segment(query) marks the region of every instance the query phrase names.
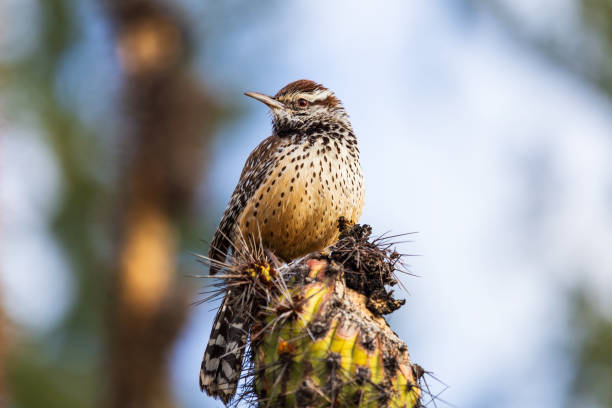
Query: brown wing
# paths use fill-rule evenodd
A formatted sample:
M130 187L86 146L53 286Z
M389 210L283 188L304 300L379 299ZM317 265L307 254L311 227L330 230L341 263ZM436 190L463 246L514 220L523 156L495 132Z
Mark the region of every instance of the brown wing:
M238 183L227 206L210 246L209 258L222 264L226 259L230 248L233 247L232 240L236 222L250 199L268 175L269 171L273 165L278 153L277 148L280 143L282 143L282 139L276 136L270 136L260 143L251 153L247 159ZM219 265L212 264L210 268L210 274L213 275L220 269Z

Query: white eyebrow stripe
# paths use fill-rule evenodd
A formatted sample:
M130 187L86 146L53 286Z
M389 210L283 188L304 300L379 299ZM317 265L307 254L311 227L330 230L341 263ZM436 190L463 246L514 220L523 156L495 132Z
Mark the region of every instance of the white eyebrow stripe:
M323 90L317 90L312 93L309 98L311 102L322 100L324 100L333 95L331 91L325 89Z

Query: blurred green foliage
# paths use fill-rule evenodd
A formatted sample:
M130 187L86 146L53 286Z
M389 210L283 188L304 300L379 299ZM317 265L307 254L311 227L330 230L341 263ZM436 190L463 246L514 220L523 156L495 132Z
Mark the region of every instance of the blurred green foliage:
M572 407L578 406L587 402L592 406L605 407L612 407L612 338L612 322L610 310L602 310L601 303L589 295L589 290L585 288L577 288L572 299L572 307L570 331L569 335L575 359L576 367L568 399L567 406ZM602 93L612 100L612 3L608 0L581 0L580 4L582 12L583 25L587 28L588 34L594 36L595 49L599 50L598 64L587 71L593 74L586 77L593 82Z
M40 39L36 48L24 58L4 68L14 97L9 100L12 112L18 116L20 111L34 113L44 129L48 144L52 149L60 168L64 190L51 226L66 252L77 285L75 303L65 321L52 332L41 338L28 338L13 350L7 363L8 381L14 403L21 407L83 407L94 406L99 392L95 384L100 384L100 361L103 309L105 291L100 285L106 267L103 256L97 248L96 237L104 234L101 214L109 209L104 207L108 200L108 187L94 178L92 169L105 157L100 157L95 138L89 136L95 131L86 127L73 112L65 108L58 98L56 83L57 74L70 49L75 45L80 28L70 1L54 0L40 2Z
M590 79L594 81L597 87L608 95L612 97L612 3L608 0L580 0L581 16L588 35L592 37L595 43L591 52L597 53L597 63L592 65L590 59L585 59L581 62L589 67L584 67Z
M601 309L597 308L593 301L589 296L589 290L583 288L577 290L573 297L573 315L571 321L572 341L572 348L570 349L576 360L576 369L573 382L573 388L568 403L570 407L585 406L612 407L612 359L612 318L610 313L603 313Z

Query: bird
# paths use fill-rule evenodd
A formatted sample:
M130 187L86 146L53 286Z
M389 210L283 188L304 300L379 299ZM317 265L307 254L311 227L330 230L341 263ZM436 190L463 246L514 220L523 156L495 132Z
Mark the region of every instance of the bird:
M323 250L336 242L339 235L338 221L342 217L350 223L358 222L364 206L365 190L357 140L344 106L331 90L311 80L301 79L288 84L273 96L250 91L244 94L267 105L272 115L272 135L262 141L248 156L242 172L210 245L209 257L212 263L209 274L214 275L231 252L236 253L238 242L251 242L255 240L281 260L288 262L315 251ZM241 372L243 356L249 330L244 316L240 316L232 306L232 289L228 288L217 314L202 361L199 381L201 390L226 403L235 395Z

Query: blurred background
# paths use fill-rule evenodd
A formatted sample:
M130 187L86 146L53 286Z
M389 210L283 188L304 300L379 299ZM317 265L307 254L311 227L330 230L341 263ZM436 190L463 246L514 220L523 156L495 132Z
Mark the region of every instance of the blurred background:
M360 141L367 193L362 222L371 224L377 234L417 232L399 251L421 256L410 258L412 276L405 277L407 305L387 320L409 347L412 359L451 387L428 380L440 397L437 407L612 407L612 37L612 3L607 0L454 0L371 3L354 1L274 2L183 0L0 0L0 407L191 407L222 406L198 391L198 372L216 305L191 306L205 282L189 276L208 273L191 252L204 253L249 152L271 132L266 107L241 95L245 91L275 92L293 79L308 78L330 87L345 104Z

